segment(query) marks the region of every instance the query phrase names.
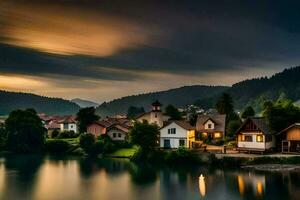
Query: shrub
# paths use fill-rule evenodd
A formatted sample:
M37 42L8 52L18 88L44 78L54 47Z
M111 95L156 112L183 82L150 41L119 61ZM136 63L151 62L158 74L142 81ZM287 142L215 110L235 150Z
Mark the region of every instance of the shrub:
M82 134L79 139L80 146L87 154L91 154L93 151L93 146L95 142L95 138L94 135L90 134Z
M68 150L70 146L68 142L61 140L56 139L54 140L50 140L46 141L45 147L47 152L52 153L64 153Z
M127 141L114 141L114 143L117 149L118 148L130 148L134 145L131 144Z
M58 130L54 130L51 134L51 138L57 138L59 134L59 131Z
M74 132L75 131L62 131L64 132L60 132L57 137L58 138L62 139L67 138L75 138L79 136L79 134Z
M111 153L115 151L117 149L115 144L112 142L107 142L109 141L105 142L104 141L103 152L104 153Z

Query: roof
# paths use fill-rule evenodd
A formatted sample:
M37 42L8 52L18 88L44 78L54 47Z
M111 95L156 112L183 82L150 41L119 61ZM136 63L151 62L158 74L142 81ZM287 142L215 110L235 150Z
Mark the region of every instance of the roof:
M76 116L71 116L73 115L69 116L65 116L62 120L59 120L59 123L76 123L77 121L76 120Z
M127 125L119 124L113 124L112 126L108 127L107 131L114 129L117 129L125 133L128 133L130 128L130 127L125 126Z
M156 101L152 103L152 106L162 106L162 105L157 99Z
M168 126L173 123L175 123L186 130L195 130L195 127L192 126L187 122L183 120L171 120L173 121L169 121L165 124L164 125L161 129L162 129Z
M274 133L273 129L272 131L268 124L266 119L263 117L251 117L247 118L237 131L237 133L250 121L252 121L257 127L264 135L273 134L274 134Z
M46 126L45 124L45 128L49 130L58 129L60 129L60 124L56 121L50 121Z
M214 131L225 132L226 120L226 115L214 114L201 114L203 115L198 115L196 125L196 130L201 132L202 131ZM210 130L205 129L204 124L209 120L213 121L215 125L214 128L215 129L208 129Z
M108 128L114 125L121 125L125 127L131 127L132 125L132 121L130 119L126 118L114 118L108 117L104 119L99 121L94 122L93 124L96 124L103 127Z
M294 127L300 128L300 123L295 123L291 125L279 132L278 134L284 133L285 132L292 128L296 128Z
M152 112L146 112L142 113L136 116L135 119L137 119L147 114L150 114Z

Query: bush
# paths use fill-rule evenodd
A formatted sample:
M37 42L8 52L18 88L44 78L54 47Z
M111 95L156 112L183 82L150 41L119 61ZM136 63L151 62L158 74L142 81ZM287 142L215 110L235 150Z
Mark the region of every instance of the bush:
M57 138L61 139L70 138L75 138L79 136L79 134L74 132L75 131L62 131L64 132L60 132L57 137Z
M112 142L105 142L103 148L103 153L112 153L112 152L116 151L117 147L116 149L116 145Z
M114 141L113 143L115 144L116 148L132 148L133 145L131 144L127 141Z
M93 152L93 145L94 145L96 140L95 139L94 135L90 134L82 134L79 139L80 147L88 154L94 153Z
M51 134L51 138L57 138L59 134L59 131L58 130L54 130Z
M45 147L47 152L52 153L64 153L68 150L70 146L68 142L61 140L56 139L54 140L50 140L46 141Z

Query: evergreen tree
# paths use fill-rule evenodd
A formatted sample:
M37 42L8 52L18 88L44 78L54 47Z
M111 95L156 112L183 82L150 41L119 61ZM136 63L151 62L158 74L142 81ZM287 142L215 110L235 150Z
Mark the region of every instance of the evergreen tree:
M131 119L135 118L136 116L140 114L145 112L144 108L143 107L139 107L131 106L128 108L127 115L127 117Z
M255 116L255 112L253 108L250 106L246 107L246 108L242 113L241 117L244 119L246 119L246 118Z
M177 108L172 105L168 105L165 110L165 115L169 116L170 118L170 120L178 120L182 119L182 115L178 110Z
M233 101L231 97L228 93L223 93L219 99L218 100L216 106L217 111L221 114L225 114L227 115L234 112Z

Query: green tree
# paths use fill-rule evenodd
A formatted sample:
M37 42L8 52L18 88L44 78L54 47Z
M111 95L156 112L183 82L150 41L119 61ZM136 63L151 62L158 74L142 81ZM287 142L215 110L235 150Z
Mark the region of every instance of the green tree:
M291 100L283 99L285 100L280 100L274 103L269 101L264 103L263 110L263 115L267 120L270 126L274 131L278 132L289 126L294 123L296 123L300 121L300 108L294 105L292 101Z
M136 122L133 127L129 132L130 140L132 143L137 145L140 146L140 147L142 154L146 154L148 153L155 148L158 144L159 138L159 134L160 134L158 126L150 124L146 121L143 122Z
M168 105L165 110L165 115L169 116L170 118L170 120L178 120L182 119L182 115L178 110L177 108L172 105Z
M95 108L93 107L86 107L88 108L84 108L80 109L78 113L77 114L77 118L76 118L78 122L79 130L80 133L85 133L87 130L87 126L93 123L98 120L99 120L99 115L98 117L95 113Z
M242 113L241 117L244 119L246 119L246 118L255 116L255 112L253 108L250 106L246 107L246 108Z
M219 99L218 100L216 104L216 108L219 113L221 114L225 114L227 115L234 112L234 109L232 97L227 93L223 93Z
M226 136L233 137L234 137L236 132L241 125L241 121L239 120L233 120L229 122L226 128Z
M45 141L45 135L46 131L43 125L41 120L33 109L28 109L24 110L16 110L11 112L5 123L5 128L7 132L7 140L6 145L8 150L15 152L25 153L30 152L39 152L43 150Z
M145 112L144 108L143 107L139 107L131 106L128 108L127 115L127 117L131 119L135 118L136 116L140 114Z

